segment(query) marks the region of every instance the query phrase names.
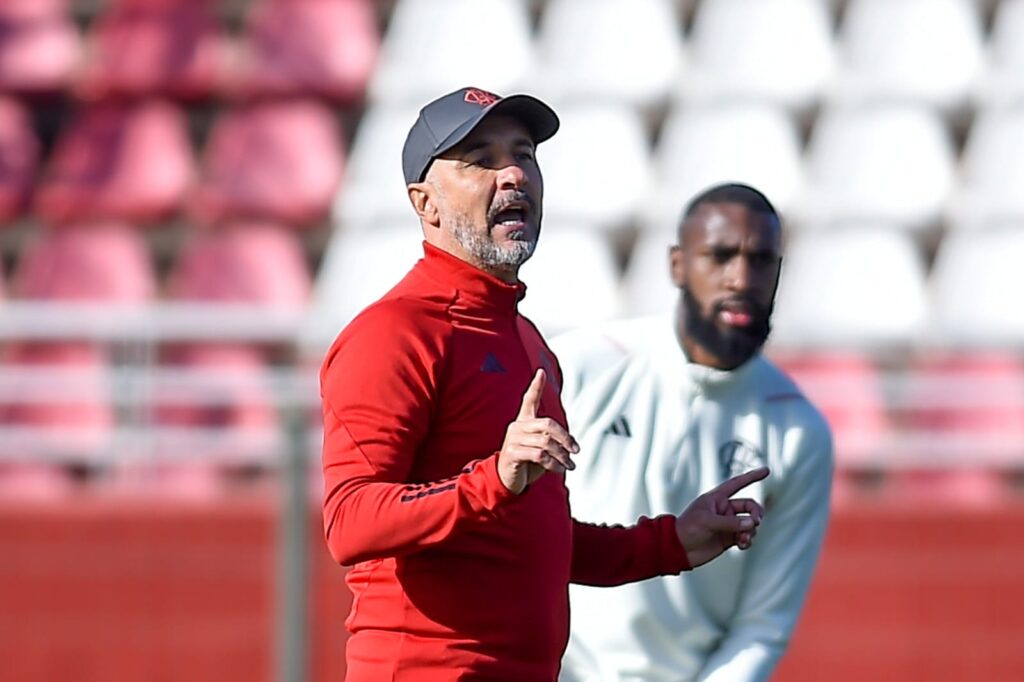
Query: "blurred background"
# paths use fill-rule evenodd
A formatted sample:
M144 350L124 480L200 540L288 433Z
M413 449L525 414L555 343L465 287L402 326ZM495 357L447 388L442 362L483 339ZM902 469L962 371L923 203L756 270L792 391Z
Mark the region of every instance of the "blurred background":
M674 304L666 253L681 206L707 184L746 181L765 191L784 215L788 243L770 353L827 414L835 432L838 462L830 530L808 605L776 679L1024 680L1024 550L1017 525L1024 522L1024 31L1023 0L1 0L0 8L0 679L21 681L176 680L342 680L348 598L341 569L324 552L320 521L318 362L336 332L405 273L421 252L419 230L403 192L400 147L420 105L459 86L475 85L504 94L525 90L547 99L562 116L562 131L538 151L547 186L543 243L522 274L531 291L522 308L548 335L607 318L666 311Z

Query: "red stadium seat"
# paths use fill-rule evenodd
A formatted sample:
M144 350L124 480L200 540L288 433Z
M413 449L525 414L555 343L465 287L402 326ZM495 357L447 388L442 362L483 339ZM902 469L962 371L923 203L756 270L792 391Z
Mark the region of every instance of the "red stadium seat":
M180 300L240 303L302 309L310 297L311 278L301 245L294 233L276 225L256 223L239 223L222 230L202 232L187 241L169 277L168 292L174 298Z
M63 133L59 139L36 199L37 210L46 219L58 223L80 220L111 219L144 222L167 218L176 212L192 179L193 161L184 114L175 106L161 102L146 102L134 105L106 104L86 109Z
M17 217L27 207L40 158L40 145L32 128L32 124L27 110L14 99L0 97L0 225Z
M238 108L215 121L205 152L203 179L192 207L199 219L208 222L220 222L236 218L274 220L298 226L308 225L326 216L343 172L343 151L337 123L329 108L310 101L292 101L277 103L262 103Z
M98 98L110 95L140 96L158 94L188 99L210 96L221 86L225 78L226 46L222 28L209 2L201 1L180 2L165 0L119 0L93 24L89 38L88 60L79 83L80 94L88 98Z
M948 499L967 504L992 504L1004 501L1010 492L1007 472L1024 470L1024 362L1013 352L979 352L927 353L912 362L900 413L902 424L921 443L917 458L928 460L928 465L894 470L887 475L886 487L889 494L903 497Z
M246 93L260 95L316 95L344 102L353 102L362 100L375 63L379 44L374 5L366 0L269 0L255 5L249 15L240 87Z
M15 92L27 94L49 93L61 90L68 84L79 55L80 38L77 30L68 17L66 0L4 0L0 5L0 92Z
M150 299L155 291L155 276L146 246L138 233L129 226L117 224L96 224L49 229L39 232L21 255L12 280L12 292L17 298L44 300L106 302L126 304L142 303Z

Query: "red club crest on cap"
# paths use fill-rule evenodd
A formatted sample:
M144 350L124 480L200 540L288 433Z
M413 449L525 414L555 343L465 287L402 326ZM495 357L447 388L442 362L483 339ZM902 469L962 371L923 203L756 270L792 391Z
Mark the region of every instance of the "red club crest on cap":
M483 107L485 107L499 100L500 97L492 93L474 88L469 88L465 94L464 101L468 103L473 103Z

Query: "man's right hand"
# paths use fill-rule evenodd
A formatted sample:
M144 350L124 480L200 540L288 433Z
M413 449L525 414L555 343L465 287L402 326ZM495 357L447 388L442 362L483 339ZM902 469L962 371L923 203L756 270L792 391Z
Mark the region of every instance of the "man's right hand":
M512 492L518 495L547 471L561 473L575 468L570 456L579 452L579 447L575 439L559 424L553 419L536 417L546 381L546 375L544 369L538 369L524 395L518 416L508 427L503 445L498 457L497 470L502 483Z

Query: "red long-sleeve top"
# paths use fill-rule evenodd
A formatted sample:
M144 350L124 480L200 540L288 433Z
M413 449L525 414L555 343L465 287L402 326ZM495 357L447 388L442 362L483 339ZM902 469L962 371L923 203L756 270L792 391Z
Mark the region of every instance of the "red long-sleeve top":
M341 333L326 356L321 373L324 422L325 532L330 553L340 564L353 565L346 578L355 598L346 624L352 634L347 647L348 682L555 681L568 636L568 584L614 585L687 570L687 557L676 535L674 516L643 519L630 528L588 525L572 520L563 477L546 473L518 497L502 485L495 466L508 424L516 419L524 392L539 366L549 375L538 413L566 424L559 396L560 374L556 360L535 328L516 311L526 287L508 284L426 243L425 255L395 288L368 308Z

